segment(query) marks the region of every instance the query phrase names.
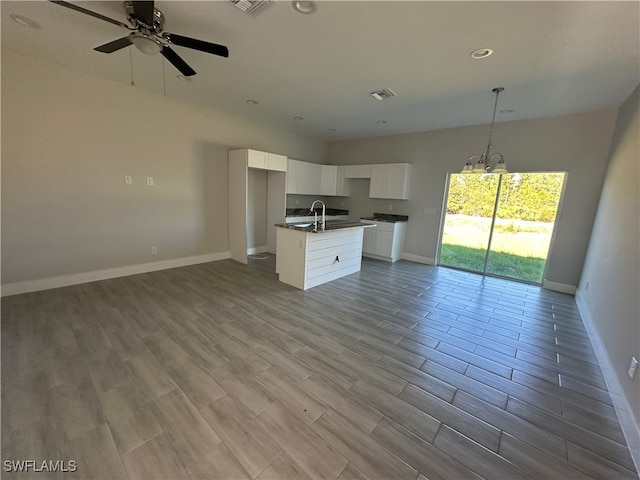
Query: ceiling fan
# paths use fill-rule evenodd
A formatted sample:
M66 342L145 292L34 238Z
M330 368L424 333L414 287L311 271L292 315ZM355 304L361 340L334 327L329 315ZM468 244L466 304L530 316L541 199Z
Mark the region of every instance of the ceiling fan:
M163 31L165 18L161 11L154 7L154 1L124 1L123 7L130 25L65 1L49 0L54 3L108 22L131 31L131 33L127 36L94 48L94 50L105 53L111 53L134 44L141 52L151 55L160 52L185 78L197 74L169 45L176 45L228 58L229 52L226 46L212 43Z

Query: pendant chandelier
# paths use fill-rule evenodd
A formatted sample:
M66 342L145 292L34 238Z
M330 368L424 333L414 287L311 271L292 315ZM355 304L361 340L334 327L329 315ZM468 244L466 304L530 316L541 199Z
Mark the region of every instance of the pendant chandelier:
M495 120L497 106L499 94L504 91L504 87L497 87L492 90L496 95L491 126L486 153L479 155L472 155L462 169L460 173L466 174L471 173L492 173L501 174L508 173L502 153L497 153L491 154L491 143ZM496 165L491 170L491 161L498 158ZM472 162L476 161L475 166Z

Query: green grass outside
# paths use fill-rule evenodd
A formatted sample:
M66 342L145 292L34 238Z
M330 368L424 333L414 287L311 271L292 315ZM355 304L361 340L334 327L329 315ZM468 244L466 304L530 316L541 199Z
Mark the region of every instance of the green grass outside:
M545 260L540 258L517 255L509 253L492 251L489 255L487 267L487 272L496 275L514 278L538 283L542 282L543 271L545 264ZM474 248L443 243L441 249L440 264L477 271L482 271L484 262L485 250L481 248Z

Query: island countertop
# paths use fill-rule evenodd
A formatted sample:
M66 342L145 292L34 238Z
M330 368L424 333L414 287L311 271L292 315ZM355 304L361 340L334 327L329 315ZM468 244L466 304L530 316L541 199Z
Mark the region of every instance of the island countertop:
M281 223L275 224L276 227L318 234L326 233L338 230L342 230L360 228L368 228L377 226L374 224L363 223L359 221L344 221L337 220L333 221L327 221L324 231L321 227L321 222L319 222L319 228L315 230L312 222L296 223Z

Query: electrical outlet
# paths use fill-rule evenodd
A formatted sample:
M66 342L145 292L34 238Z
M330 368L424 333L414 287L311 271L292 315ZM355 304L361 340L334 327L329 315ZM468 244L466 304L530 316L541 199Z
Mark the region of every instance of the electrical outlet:
M388 204L388 211L392 211L393 210L393 206L392 204Z
M156 253L157 255L158 251L157 246L152 246L151 249L151 253L155 255Z
M634 357L632 357L628 371L628 374L631 379L634 379L635 376L638 368L638 360Z
M125 184L132 184L132 177L130 176L125 176L124 179Z
M153 177L147 177L147 184L148 186L152 186L154 185L154 181Z

